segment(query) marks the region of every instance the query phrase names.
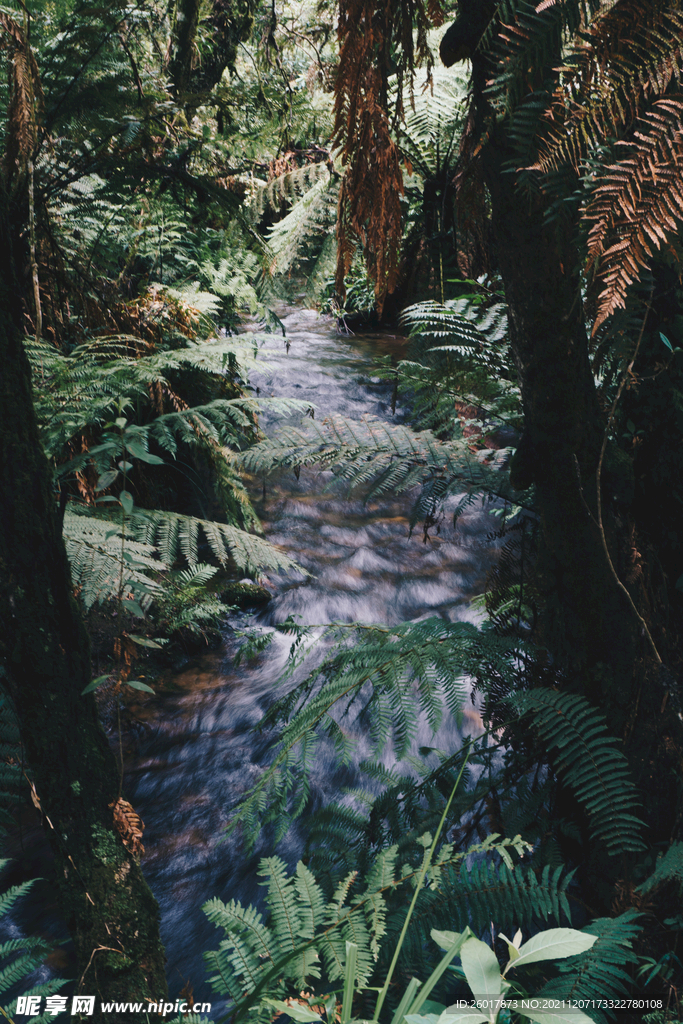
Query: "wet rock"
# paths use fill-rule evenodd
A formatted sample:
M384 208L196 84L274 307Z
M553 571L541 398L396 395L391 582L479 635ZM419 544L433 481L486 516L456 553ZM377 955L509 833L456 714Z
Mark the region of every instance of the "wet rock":
M272 595L266 588L251 581L242 580L238 582L231 582L222 589L220 597L224 603L241 609L253 607L260 607L266 605L271 599Z

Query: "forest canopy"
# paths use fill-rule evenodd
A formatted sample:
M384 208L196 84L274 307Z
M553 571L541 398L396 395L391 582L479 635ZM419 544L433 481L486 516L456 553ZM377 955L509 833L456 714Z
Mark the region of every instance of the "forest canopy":
M270 482L314 470L358 504L403 496L407 533L426 545L480 506L494 517L491 566L474 616L455 620L439 613L394 621L324 621L314 630L290 615L231 635L227 656L237 672L281 639L289 648L281 681L263 716L262 760L225 818L247 859L258 845L264 898L258 906L204 892L206 918L219 930L204 958L221 1020L459 1024L614 1020L616 1002L651 1024L681 1021L683 667L683 177L683 11L679 0L182 0L9 2L1 7L0 330L0 670L1 820L9 850L27 816L37 814L51 848L61 916L71 936L70 969L43 968L51 946L29 933L0 944L3 1016L21 1019L30 997L48 1021L84 992L98 994L87 1020L138 1024L158 1012L197 1024L208 1019L165 968L157 902L145 878L143 822L128 798L123 733L133 699L154 701L169 669L223 641L238 609L273 602L273 585L305 587L312 571L270 538L264 515ZM264 337L290 351L285 311L314 307L350 346L355 332L401 331L407 344L375 359L373 381L389 395L386 416L355 418L258 387ZM314 801L315 752L330 743L340 765L350 759L349 720L362 724L368 752L353 799ZM438 729L475 707L481 729L446 750L433 745ZM33 885L29 878L0 896L3 914ZM305 854L294 864L285 838L304 827ZM533 998L547 1005L503 1006L499 1000Z

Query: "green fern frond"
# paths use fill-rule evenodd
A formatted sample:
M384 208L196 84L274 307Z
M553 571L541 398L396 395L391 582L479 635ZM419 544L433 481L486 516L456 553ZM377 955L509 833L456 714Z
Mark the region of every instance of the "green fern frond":
M72 582L85 608L117 597L121 586L125 594L132 593L144 609L149 608L155 596L163 592L158 575L168 567L158 556L157 548L151 544L124 537L121 526L107 520L100 519L68 507L64 517L64 538L71 567ZM125 547L122 555L122 540Z
M263 474L278 469L318 466L333 469L336 477L346 482L350 488L366 488L366 501L387 493L400 493L419 485L426 487L432 484L432 511L450 495L469 490L498 493L506 487L500 471L507 461L507 452L472 452L470 443L463 439L441 441L429 430L417 432L404 425L393 425L368 417L358 422L335 415L319 422L315 420L306 431L296 428L284 428L273 438L259 443L240 456L239 463L254 474ZM421 518L422 508L417 504L411 511L410 524L413 528ZM439 478L438 496L433 482Z
M312 245L319 249L335 222L338 187L338 179L331 176L325 167L325 172L315 183L293 206L289 213L272 227L268 238L267 269L271 276L287 273L296 261L306 254L306 247Z
M261 537L246 532L228 524L220 523L172 512L147 510L136 512L131 520L131 529L140 541L157 547L162 560L170 566L180 555L191 564L199 561L198 543L202 533L219 565L226 566L232 561L241 571L257 574L261 571L292 572L307 575L306 571L276 547Z
M0 945L0 995L4 994L32 975L36 969L42 965L52 948L39 938L30 936L25 938L8 940ZM36 880L31 880L8 889L0 895L0 916L7 914L17 900L31 889ZM28 996L35 995L49 995L59 990L65 984L65 980L53 980L48 982L29 987L23 994ZM10 1004L3 1007L2 1012L7 1019L12 1019L16 1012L17 1003L15 998ZM47 1014L42 1014L34 1018L38 1024L44 1024L54 1018ZM0 860L0 871L7 866L9 860Z
M637 910L630 909L617 917L596 919L583 929L587 933L599 937L592 947L569 962L558 963L559 975L539 993L540 998L546 995L556 999L575 1000L595 1000L595 992L600 992L601 999L617 998L631 992L632 980L626 968L638 962L638 957L632 948L643 927L639 922L642 916ZM591 1014L598 1024L603 1024L608 1019L614 1019L616 1014L593 1003Z
M610 736L604 717L580 695L563 693L544 688L534 690L515 699L522 712L531 714L533 726L548 754L551 765L563 783L572 789L577 800L586 811L592 836L603 844L611 856L645 849L641 835L642 823L635 815L638 804L637 792L630 775L627 759L618 746L618 741Z
M658 859L653 873L638 887L638 891L645 893L649 892L666 882L674 881L683 886L683 843L675 842Z
M394 627L332 626L325 633L338 638L337 646L321 665L268 709L263 725L278 724L280 731L271 765L262 773L254 787L246 793L234 813L229 827L230 831L242 823L249 842L254 842L260 828L269 821L280 822L282 831L292 819L292 805L303 810L302 800L295 800L301 786L307 785L307 763L301 760L298 753L305 739L310 757L317 730L327 732L343 756L348 741L332 712L337 706L344 716L358 712L359 722L367 725L376 755L391 741L397 758L406 757L421 713L426 716L432 729L437 729L445 712L457 714L465 697L464 677L485 659L503 675L510 675L514 652L507 640L485 633L468 623L450 623L434 618L414 623L404 623Z

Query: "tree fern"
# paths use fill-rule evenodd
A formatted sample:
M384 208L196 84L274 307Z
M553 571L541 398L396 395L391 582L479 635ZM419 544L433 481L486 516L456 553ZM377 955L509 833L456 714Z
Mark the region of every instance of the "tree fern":
M583 214L589 226L589 268L596 269L600 288L594 331L618 309L624 308L628 288L642 276L654 254L669 244L678 232L683 212L678 169L681 153L681 37L683 18L677 4L666 0L650 3L643 0L621 0L602 11L577 42L574 50L565 60L560 79L534 167L547 172L568 163L583 171L589 191ZM616 139L619 150L614 149L611 163L608 154Z
M306 571L276 547L258 535L246 532L228 524L210 521L177 513L152 510L145 510L136 512L131 522L131 529L134 535L146 543L156 545L162 561L171 564L181 555L188 563L196 563L199 559L198 545L201 537L205 539L218 562L224 567L233 562L241 571L257 574L261 571L294 572L307 576Z
M507 321L507 308L504 303L478 295L444 303L420 302L403 310L402 320L410 332L414 359L399 362L395 368L382 370L386 380L394 379L396 396L408 404L417 424L442 432L455 429L459 423L455 403L459 401L473 407L469 411L471 419L484 418L467 432L469 437L476 437L503 423L517 424L520 419L520 397L510 354Z
M169 566L159 559L157 549L151 544L139 542L124 534L121 525L78 512L74 509L67 509L64 518L64 538L71 567L72 581L81 602L87 610L95 603L100 603L118 597L120 587L145 609L149 608L155 596L163 593L159 575Z
M328 162L316 162L293 168L267 182L252 180L249 208L256 222L260 221L268 206L278 211L288 202L294 206L321 180L328 181L330 175Z
M330 176L326 167L324 173L320 173L312 185L292 207L288 214L274 225L268 236L268 270L271 275L285 274L299 261L308 254L324 252L324 243L336 219L337 179Z
M180 557L193 567L200 561L199 546L202 536L221 567L236 566L240 571L257 575L263 571L307 573L298 564L264 539L227 524L204 520L179 513L137 510L122 524L119 518L99 518L86 507L68 506L64 518L64 536L75 588L85 608L118 597L120 587L146 610L163 597L166 585L165 574Z

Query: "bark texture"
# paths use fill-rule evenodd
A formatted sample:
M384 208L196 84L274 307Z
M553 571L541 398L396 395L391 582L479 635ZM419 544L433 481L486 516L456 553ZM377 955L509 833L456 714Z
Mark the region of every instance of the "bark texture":
M89 640L72 594L69 568L60 531L47 459L41 448L31 394L30 372L14 313L17 298L6 223L0 225L0 541L0 664L4 671L3 681L15 705L26 756L41 804L44 823L54 853L64 915L75 943L79 974L75 992L98 996L95 1020L102 1020L98 1000L135 1001L165 997L164 953L159 936L157 904L144 879L139 865L125 848L113 822L112 805L120 794L117 765L98 719L93 695L80 696L91 677ZM146 1014L119 1014L116 1019L124 1024L146 1020Z
M640 575L631 572L640 526L634 501L633 459L610 442L598 482L598 468L607 422L592 373L582 299L576 217L569 202L559 214L540 190L520 190L506 120L492 114L485 90L495 71L484 48L476 45L496 10L490 0L459 0L460 15L443 39L442 57L447 66L468 56L472 59L474 104L481 137L486 133L480 157L490 200L495 254L505 288L512 346L522 391L524 432L511 467L511 483L520 490L534 484L541 528L535 580L540 595L541 613L537 642L547 650L557 684L582 693L605 714L611 733L622 739L636 780L644 795L643 815L649 826L649 842L670 842L680 828L680 789L683 735L677 701L667 701L670 674L657 662L642 627L644 620L665 654L666 603L654 594L653 576L667 576L651 544L649 563L639 564ZM597 521L598 487L602 498L604 541ZM642 617L641 621L618 583L609 560ZM601 852L596 849L593 873L600 874ZM546 70L562 63L559 52Z

